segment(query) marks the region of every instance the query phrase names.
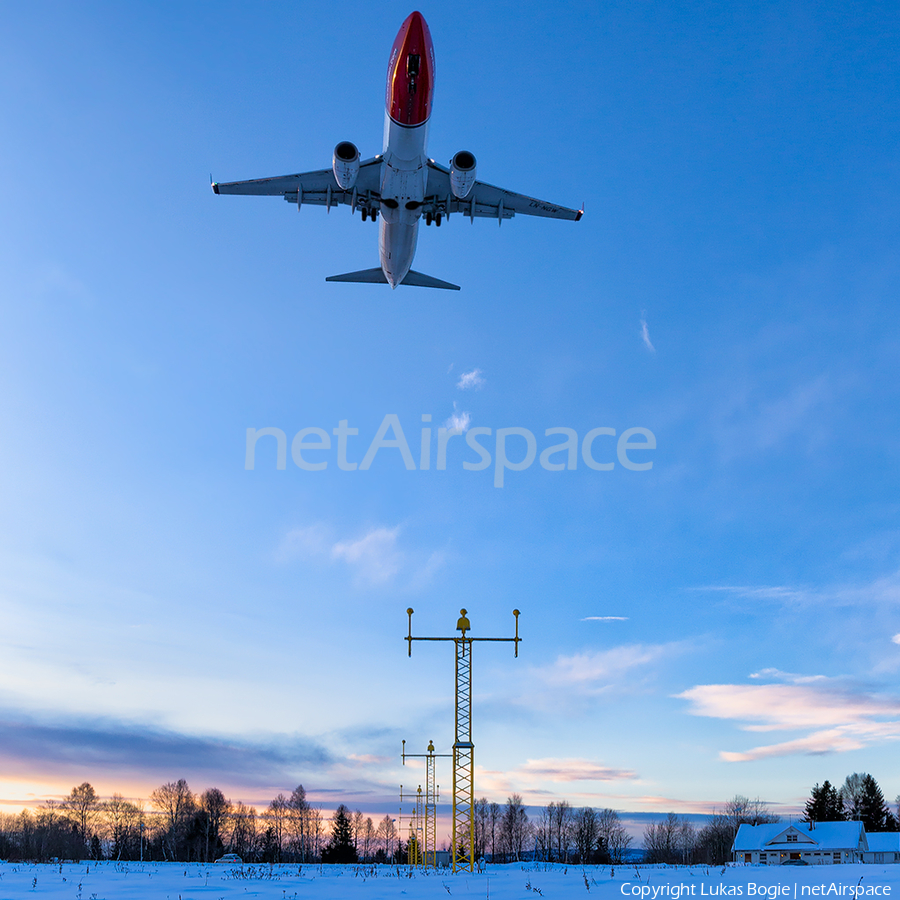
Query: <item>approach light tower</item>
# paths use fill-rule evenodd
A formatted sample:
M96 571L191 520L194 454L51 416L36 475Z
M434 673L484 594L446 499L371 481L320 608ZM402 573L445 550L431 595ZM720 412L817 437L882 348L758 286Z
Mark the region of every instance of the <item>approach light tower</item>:
M518 609L513 610L515 621L515 637L509 638L471 637L467 635L471 628L466 609L461 609L456 628L462 634L451 637L412 637L411 626L412 608L408 608L409 628L407 638L408 654L411 658L412 641L452 641L455 645L455 665L456 687L455 710L455 739L453 747L453 804L451 857L454 872L463 867L474 872L474 744L472 740L471 715L471 683L472 645L474 641L513 642L517 658L520 639L518 635Z
M436 867L436 835L437 803L440 786L436 784L435 765L435 759L439 757L449 757L453 754L436 754L433 741L429 741L427 752L423 754L414 754L406 753L405 748L406 741L402 740L402 758L404 766L406 758L424 758L426 762L426 788L424 810L424 867Z

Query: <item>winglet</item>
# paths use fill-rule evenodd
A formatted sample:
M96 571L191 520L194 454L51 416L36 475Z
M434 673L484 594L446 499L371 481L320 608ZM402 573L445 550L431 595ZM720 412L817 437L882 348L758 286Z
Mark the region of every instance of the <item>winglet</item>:
M218 183L214 182L210 172L210 185L213 192L218 195L219 193L219 188Z
M574 221L580 221L584 213L584 203L582 203L581 209L577 211L576 216Z

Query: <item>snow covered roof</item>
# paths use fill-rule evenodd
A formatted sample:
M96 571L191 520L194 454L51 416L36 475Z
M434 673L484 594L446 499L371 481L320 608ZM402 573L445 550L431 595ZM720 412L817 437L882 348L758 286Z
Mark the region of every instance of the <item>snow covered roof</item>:
M733 852L799 850L868 850L862 821L849 822L831 822L815 823L812 827L807 823L788 824L780 823L757 825L740 824L732 848Z
M900 832L889 832L887 833L867 833L867 842L869 851L878 852L900 852Z

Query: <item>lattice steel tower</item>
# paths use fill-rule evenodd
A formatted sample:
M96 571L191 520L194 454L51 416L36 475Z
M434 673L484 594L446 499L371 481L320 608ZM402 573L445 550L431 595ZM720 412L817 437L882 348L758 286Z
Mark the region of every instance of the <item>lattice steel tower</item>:
M450 757L452 754L436 754L433 741L429 741L427 752L423 754L414 754L406 753L405 748L406 741L402 740L402 758L404 766L406 758L424 758L426 762L426 786L424 810L424 867L436 867L436 836L437 806L439 787L436 783L435 759L439 757Z
M468 637L471 626L466 609L461 609L456 628L462 634L452 637L413 637L411 631L412 608L408 608L409 627L407 639L409 657L413 641L452 641L455 645L455 676L456 688L455 711L455 737L453 749L453 823L451 856L454 870L465 868L474 871L474 809L475 797L474 774L474 744L472 738L471 680L472 666L472 645L474 641L514 642L516 658L518 654L518 617L520 613L518 609L513 610L515 621L515 638Z

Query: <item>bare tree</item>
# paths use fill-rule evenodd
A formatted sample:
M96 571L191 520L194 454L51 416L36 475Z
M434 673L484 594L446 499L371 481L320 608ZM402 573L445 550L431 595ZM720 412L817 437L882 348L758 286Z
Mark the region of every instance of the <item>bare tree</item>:
M621 865L624 861L625 852L631 843L632 838L620 820L618 814L615 810L607 808L600 811L598 815L598 843L602 849L604 847L610 863Z
M385 815L378 824L376 831L376 836L382 846L386 862L390 862L393 857L397 835L397 831L394 821L389 815Z
M66 811L70 818L76 831L87 849L91 826L94 821L99 810L99 800L93 787L89 783L85 782L72 789L70 795L61 803L61 807Z
M649 824L645 830L644 835L645 861L653 863L668 863L673 864L690 862L695 844L695 835L693 826L687 821L670 812L664 820Z
M310 808L303 785L297 785L287 802L288 808L288 828L290 836L290 843L292 851L300 862L308 862L312 859L310 835Z
M272 839L275 862L281 862L284 847L289 805L289 800L280 792L271 802L267 811L267 818L272 829Z
M501 808L499 804L495 802L491 802L489 808L490 839L491 855L492 862L495 861L497 853L499 849L498 844L501 816Z
M550 806L541 808L537 821L534 824L534 829L536 852L540 855L540 859L544 861L549 861L552 853L552 811L553 803Z
M108 835L112 844L110 850L111 858L118 860L122 858L123 854L128 855L132 844L136 842L141 816L141 809L135 804L126 800L119 793L114 793L110 799L102 804L102 811L108 830Z
M778 821L779 817L771 813L768 804L757 797L752 800L742 795L735 795L732 799L726 802L724 814L731 820L736 834L738 826L745 823L753 825L773 823Z
M188 824L194 810L194 797L185 779L180 779L176 782L167 783L151 792L151 802L162 815L164 831L163 836L163 850L169 859L174 860L179 858Z
M596 810L590 807L583 807L576 811L573 817L573 837L578 860L583 864L589 864L593 862L596 853L599 836L599 819Z
M481 798L475 801L474 808L475 830L474 842L475 846L474 850L476 859L484 857L487 851L487 845L489 829L489 801L485 798Z
M567 861L571 839L572 821L572 809L567 801L563 800L551 805L547 808L552 809L551 816L552 833L556 860L560 862Z
M246 861L253 853L255 848L257 834L256 811L251 807L240 802L236 802L226 816L230 830L229 849Z
M370 861L374 853L375 833L375 827L371 817L366 817L362 827L362 833L360 845L360 856L363 862Z
M501 841L504 853L511 859L520 860L530 831L528 817L523 805L521 795L513 794L508 798L501 820Z
M211 861L211 850L214 857L217 853L230 804L225 797L222 791L217 788L211 788L203 792L200 798L200 808L204 815L204 837L205 841L204 860L208 862Z
M861 810L863 798L865 794L865 783L866 773L854 773L847 776L839 792L848 818L852 820L861 820Z
M360 858L361 841L365 818L361 810L357 810L350 816L352 837L352 842L358 858Z

